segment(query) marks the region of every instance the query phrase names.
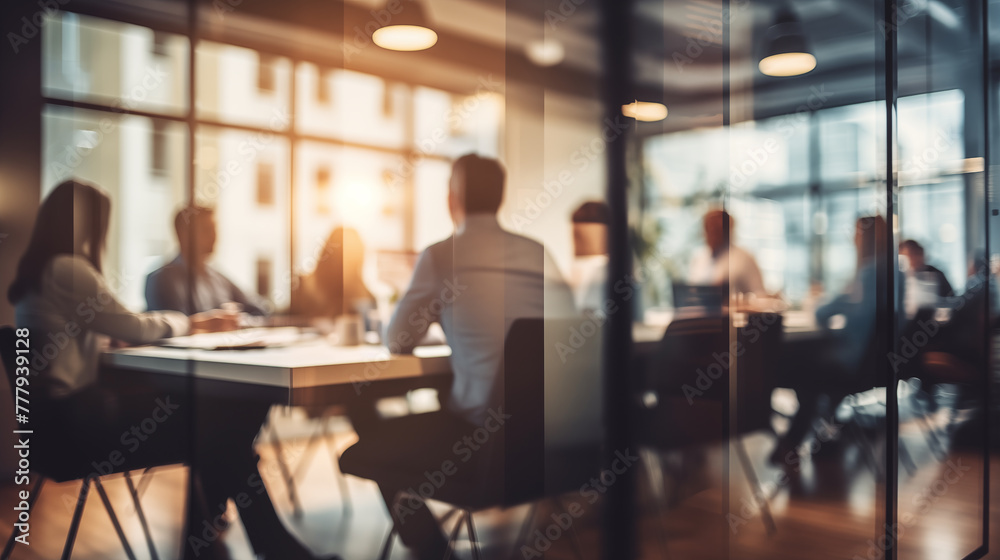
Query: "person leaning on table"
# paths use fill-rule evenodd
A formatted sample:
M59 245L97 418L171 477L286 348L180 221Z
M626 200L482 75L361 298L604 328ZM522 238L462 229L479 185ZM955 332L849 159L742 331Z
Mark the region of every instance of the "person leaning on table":
M37 435L60 433L59 441L75 442L75 448L62 450L99 467L113 457L125 457L117 470L176 463L190 463L189 423L193 405L187 392L155 391L151 388L122 390L103 386L99 380L99 358L110 338L134 344L201 331L218 331L235 329L235 316L215 311L187 316L176 311L130 312L113 296L102 273L102 255L107 234L111 205L109 197L95 186L72 179L57 186L41 204L32 234L7 297L15 307L17 327L30 329L33 345L59 341L57 353L45 352L32 381L32 417ZM226 557L224 546L217 541L206 550L188 537L202 538L203 521L211 524L230 496L235 496L254 474L260 480L252 444L268 408L235 407L224 412L226 423L207 435L217 456L200 460L199 476L208 511L191 508L208 517L189 515L184 540L185 557L211 558ZM313 557L281 524L266 493L251 492L254 501L239 512L255 551L266 558L297 559ZM170 413L138 446L123 437L135 426L142 424L157 407Z

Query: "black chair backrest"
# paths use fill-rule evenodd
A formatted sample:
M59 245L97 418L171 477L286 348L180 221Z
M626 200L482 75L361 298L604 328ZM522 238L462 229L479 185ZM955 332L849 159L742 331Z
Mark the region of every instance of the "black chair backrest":
M503 457L504 502L510 504L524 503L543 496L566 491L565 484L578 485L574 476L565 471L571 467L587 473L591 457L596 470L601 434L601 348L603 344L602 330L590 319L517 319L511 326L506 337L501 381L503 409L510 416L505 425Z
M736 329L736 338L731 341L727 316L716 316L676 320L669 325L646 372L644 390L652 391L669 403L663 406L676 406L680 403L713 403L717 405L721 416L730 405L730 376L736 375L736 433L727 435L734 436L768 427L772 418L771 396L777 385L777 371L782 332L782 316L775 314L752 314L746 326ZM696 439L720 439L730 431L720 423L717 431L700 426L655 426L651 429L681 432L689 428L701 434ZM691 443L691 439L676 433L676 441ZM678 422L684 414L662 416Z

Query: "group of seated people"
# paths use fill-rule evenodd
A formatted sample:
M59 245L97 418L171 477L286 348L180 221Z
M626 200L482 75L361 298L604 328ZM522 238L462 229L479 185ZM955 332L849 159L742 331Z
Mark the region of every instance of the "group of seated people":
M116 436L144 419L158 399L175 403L184 416L194 409L191 394L181 390L165 393L163 388L121 390L101 382L99 357L111 339L135 345L192 333L237 329L239 313L265 315L265 304L244 292L208 264L216 239L213 212L206 208L190 207L178 212L175 222L180 254L148 276L145 290L149 311L135 314L117 300L101 271L112 201L99 187L72 179L57 186L42 202L28 247L7 295L15 307L16 322L41 340L64 331L73 322L80 330L37 374L35 404L40 431L64 434L60 441L73 441L73 452L98 461L122 446ZM576 311L573 294L542 244L502 229L495 216L503 199L505 172L499 162L471 154L454 161L447 201L455 228L453 236L422 251L409 288L399 302L383 340L395 350L406 353L421 341L431 323L439 323L452 347L453 384L440 411L409 423L387 425L378 415L361 413L351 417L362 440L343 455L345 465L388 456L400 463L426 460L428 442L473 428L485 420L502 354L506 330L516 318L572 316ZM247 490L247 481L260 480L253 442L269 410L268 403L248 404L220 397L209 412L218 428L198 435L212 455L194 462L187 421L166 422L149 442L126 454L122 470L155 464L196 463L197 495L189 496L184 558L226 557L226 546L200 538L203 528L214 524L227 502ZM335 317L373 299L361 278L363 247L355 231L340 227L331 234L313 272L296 280L291 313ZM302 559L314 557L282 524L266 492L255 492L249 503L239 503L238 512L258 558ZM397 525L401 539L423 558L440 558L448 545L425 507ZM378 480L390 512L399 490L391 480ZM87 301L102 302L83 316L78 307ZM603 213L581 223L607 221Z
M564 317L601 309L606 281L608 208L600 203L586 203L572 216L576 258L570 284L565 282L543 244L502 229L496 217L504 195L505 171L498 161L470 154L454 161L446 199L455 233L421 252L410 284L385 331L383 342L396 352L411 352L434 322L440 325L452 350L453 381L439 412L389 421L362 409L351 417L360 439L340 460L345 472L372 461L420 464L436 460L428 451L482 424L487 418L508 328L516 318ZM136 345L190 333L237 329L239 313L266 315L267 304L244 292L208 264L217 240L212 210L188 206L174 219L180 254L147 277L145 291L149 311L135 314L117 301L102 273L102 259L111 211L111 200L100 188L77 180L60 184L42 203L31 238L7 296L16 308L17 323L39 337L64 332L70 322L81 328L37 375L36 414L46 430L66 432L78 452L98 459L121 446L115 436L143 420L162 390L124 392L101 384L99 358L109 338ZM857 267L849 289L816 312L821 325L835 314L845 315L850 328L840 330L825 359L810 358L817 367L796 386L800 404L798 415L771 459L777 461L806 437L822 396L839 397L872 384L865 362L875 327L876 253L886 229L881 217L859 218L856 229ZM195 537L218 513L215 506L235 497L259 472L253 442L268 413L268 403L250 406L222 398L214 412L219 420L214 434L205 434L214 457L197 462L200 495L190 498L186 535ZM295 280L290 313L315 317L337 317L374 301L362 278L364 248L356 231L338 227L326 242L314 271ZM704 218L706 249L692 261L690 282L729 286L741 292L766 295L761 272L751 254L731 242L734 220L724 211L710 211ZM296 560L314 555L285 529L265 492L237 508L257 557ZM403 487L390 477L377 481L403 542L421 558L442 558L448 544L426 506L409 512L400 520L393 506ZM192 462L185 422L165 423L152 442L126 455L126 466ZM908 242L901 249L916 272L944 277L923 261L920 245ZM204 551L185 538L185 558L225 557L225 547L216 543ZM187 412L191 395L180 391L168 395ZM97 300L103 303L81 316L80 303ZM946 280L937 283L945 296L952 292Z

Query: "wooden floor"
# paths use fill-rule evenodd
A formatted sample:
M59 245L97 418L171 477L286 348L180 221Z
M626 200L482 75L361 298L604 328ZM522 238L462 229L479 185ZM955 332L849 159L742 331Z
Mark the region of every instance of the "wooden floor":
M765 463L774 441L760 433L744 440L753 464L768 494L778 532L768 535L735 454L729 456L730 468L724 469L724 450L718 446L681 454L644 454L640 469L638 544L643 558L700 559L880 559L876 538L876 475L857 444L845 443L817 455L806 453L796 476L786 478ZM312 425L293 417L279 422L286 437L281 448L287 464L302 467L297 478L303 515L295 518L273 444L260 445L262 474L270 493L292 531L317 554L337 553L349 560L376 559L389 527L383 504L373 483L347 477L353 511L345 514L329 448L346 448L355 438L346 421L334 419L331 427L337 435L304 461L305 437ZM957 560L973 549L980 537L981 513L977 506L983 472L973 453L955 448L944 458L935 457L919 429L904 426L904 443L918 468L912 476L900 472L900 560ZM532 551L546 549L544 558L575 558L575 548L587 559L599 557L598 504L591 506L582 496L566 496L562 505L579 502L583 514L568 531L555 531L552 515L560 513L552 503L541 504L527 549L510 549L529 508L478 513L474 520L485 558L536 558ZM178 467L156 472L142 499L161 560L178 558L186 469ZM79 484L47 485L33 513L30 546L16 546L14 560L59 558ZM126 557L96 493L92 492L72 558L79 560L118 560ZM139 559L150 558L123 479L117 478L105 483ZM1000 453L992 461L992 542L1000 540ZM254 558L240 524L236 522L224 538L234 560ZM0 509L12 513L16 487L0 487ZM12 515L0 517L0 534L10 534ZM472 558L464 531L458 557ZM397 543L392 559L413 558ZM723 514L727 479L730 517ZM547 528L556 538L551 542L541 538Z

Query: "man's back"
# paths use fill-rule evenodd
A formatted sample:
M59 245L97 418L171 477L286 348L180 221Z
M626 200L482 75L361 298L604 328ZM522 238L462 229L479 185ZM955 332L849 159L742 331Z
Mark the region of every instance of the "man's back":
M479 423L484 417L492 401L495 377L502 359L505 336L512 322L519 318L571 316L575 312L571 293L542 245L530 239L504 231L492 216L475 215L468 218L464 227L455 235L428 248L419 259L411 286L400 303L389 327L387 342L393 350L409 351L425 332L430 323L440 322L452 349L452 365L455 375L448 409L472 423Z

